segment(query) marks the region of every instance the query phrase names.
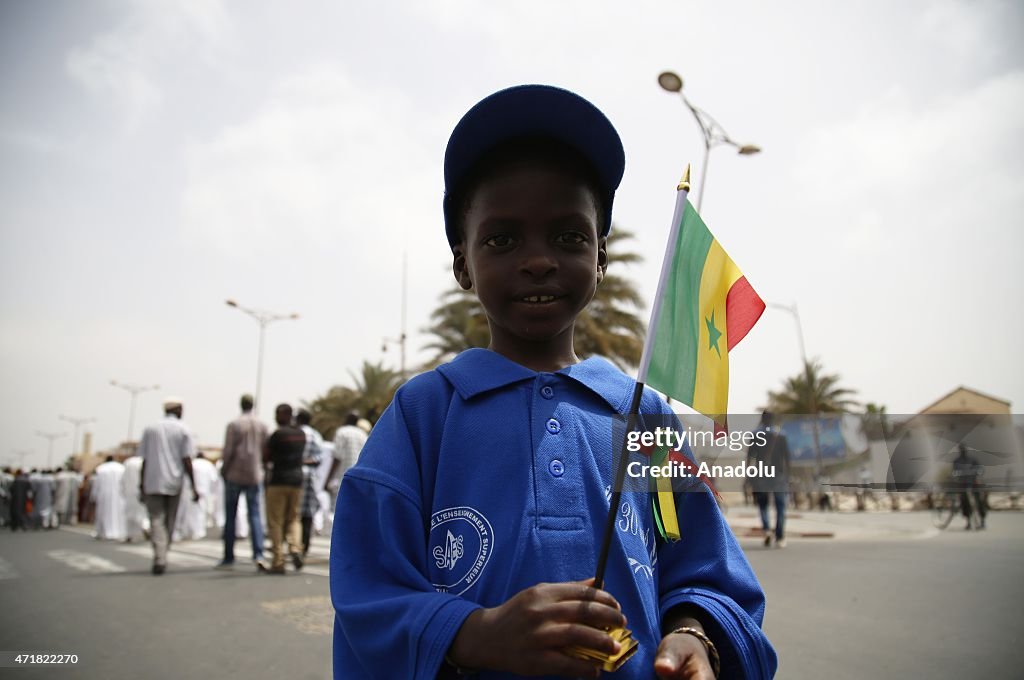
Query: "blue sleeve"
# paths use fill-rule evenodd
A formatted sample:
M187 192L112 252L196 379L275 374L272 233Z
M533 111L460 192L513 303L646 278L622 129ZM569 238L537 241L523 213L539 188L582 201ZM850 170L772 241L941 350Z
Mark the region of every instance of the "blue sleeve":
M773 677L777 668L777 655L761 628L765 610L765 595L751 567L719 508L715 496L706 485L700 484L687 491L676 493L678 519L681 537L677 542L660 544L658 555L660 618L664 618L672 608L682 604L695 605L708 614L703 620L710 622L707 633L715 643L721 658L721 677L754 680ZM684 454L693 461L693 453L687 445ZM661 412L667 413L670 408L662 401Z
M419 426L439 400L423 400L400 392L374 428L357 465L345 473L339 493L331 545L330 568L331 597L336 612L334 636L334 676L337 680L356 678L392 678L435 679L449 646L467 616L480 605L437 591L427 578L427 556L428 514L424 510L421 449L432 437L424 437ZM407 402L412 413L410 422L402 403ZM432 428L439 433L442 423L435 421Z

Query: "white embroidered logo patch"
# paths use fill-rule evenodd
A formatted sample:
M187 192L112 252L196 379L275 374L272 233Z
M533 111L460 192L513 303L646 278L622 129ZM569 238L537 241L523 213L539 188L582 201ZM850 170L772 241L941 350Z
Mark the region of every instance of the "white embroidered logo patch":
M438 592L447 592L458 595L467 591L477 582L491 555L493 548L493 532L489 521L475 509L467 506L462 506L439 510L432 515L430 529L430 554L434 559L432 573L433 585Z
M463 539L461 533L457 538L448 530L446 543L444 547L438 546L433 549L433 554L438 568L446 568L450 571L454 568L459 559L464 556Z

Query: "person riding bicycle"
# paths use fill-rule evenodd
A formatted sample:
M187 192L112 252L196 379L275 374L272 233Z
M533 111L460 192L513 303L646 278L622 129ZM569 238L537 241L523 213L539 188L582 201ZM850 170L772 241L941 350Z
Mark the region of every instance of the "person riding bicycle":
M983 474L982 466L973 457L969 456L965 444L959 444L959 456L953 461L952 478L953 488L960 492L961 500L961 509L967 521L965 529L969 530L973 528L984 529L987 510L986 504L981 489L980 479ZM978 527L972 527L972 509L976 511L978 518Z

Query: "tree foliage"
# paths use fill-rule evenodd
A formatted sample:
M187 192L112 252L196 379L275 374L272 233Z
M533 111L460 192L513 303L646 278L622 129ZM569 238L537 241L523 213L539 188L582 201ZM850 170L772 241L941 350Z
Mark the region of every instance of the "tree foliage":
M893 427L889 420L886 406L871 402L864 405L864 424L865 432L869 439L876 440L888 438L893 434Z
M364 360L359 374L350 373L352 386L335 385L324 394L304 404L312 416L312 426L326 437L332 437L337 427L341 425L348 413L354 411L374 422L382 411L387 407L403 380L399 372L384 367L381 362L374 364Z
M859 403L852 397L857 391L839 386L840 378L837 374L825 375L819 360L807 361L804 371L785 380L782 390L769 392L767 410L780 414L845 413L852 411Z

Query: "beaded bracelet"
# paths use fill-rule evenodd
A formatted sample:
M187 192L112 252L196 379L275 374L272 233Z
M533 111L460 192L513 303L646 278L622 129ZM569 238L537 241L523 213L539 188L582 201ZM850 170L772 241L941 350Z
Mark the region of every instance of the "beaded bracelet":
M717 679L720 673L720 658L715 646L705 633L693 627L681 627L674 630L669 634L688 634L697 638L704 646L710 661L714 677Z

